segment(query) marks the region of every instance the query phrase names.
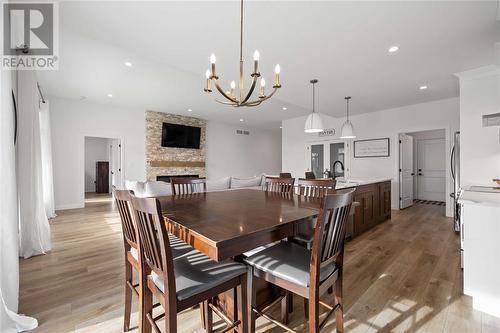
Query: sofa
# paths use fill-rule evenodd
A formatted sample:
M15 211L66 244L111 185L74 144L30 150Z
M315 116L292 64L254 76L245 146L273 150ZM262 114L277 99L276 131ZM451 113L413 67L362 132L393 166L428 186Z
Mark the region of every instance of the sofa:
M278 177L275 175L271 175L261 174L263 175L246 178L233 177L229 176L218 179L210 179L206 181L207 191L221 191L225 190L243 188L258 189L262 189L265 184L266 177ZM134 194L138 197L144 197L167 196L172 194L171 185L172 184L161 181L148 181L144 182L128 180L125 180L125 189L134 191Z

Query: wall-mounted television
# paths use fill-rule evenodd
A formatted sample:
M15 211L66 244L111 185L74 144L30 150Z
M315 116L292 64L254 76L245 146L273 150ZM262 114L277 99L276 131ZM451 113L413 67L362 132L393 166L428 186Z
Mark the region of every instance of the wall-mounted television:
M195 149L200 149L200 141L201 127L196 127L176 124L168 123L163 123L162 134L162 138L161 143L162 147L186 148Z

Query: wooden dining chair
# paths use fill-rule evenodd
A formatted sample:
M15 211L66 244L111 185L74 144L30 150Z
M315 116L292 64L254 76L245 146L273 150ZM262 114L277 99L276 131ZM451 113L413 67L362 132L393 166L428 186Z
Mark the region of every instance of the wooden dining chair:
M125 299L124 322L123 328L124 332L128 332L130 329L130 321L132 301L132 294L134 293L138 296L139 294L137 289L138 285L133 283L133 272L134 268L139 274L140 269L138 255L138 246L136 230L131 211L131 199L134 191L124 190L119 190L113 189L113 193L118 210L120 216L123 234L125 266Z
M280 173L279 177L282 178L292 178L291 173L285 172L281 172L283 173Z
M316 177L314 173L309 171L307 172L305 172L305 179L316 179Z
M266 177L265 187L265 191L268 192L290 193L293 193L295 179L293 178L284 178L270 177Z
M245 259L246 263L251 267L251 276L249 280L250 301L249 308L249 323L251 332L255 332L255 320L257 315L261 316L289 332L294 331L286 325L287 311L286 307L282 307L282 317L285 323L278 321L265 312L280 299L272 303L263 310L256 309L256 290L253 277L257 277L302 297L308 299L309 332L317 333L323 328L332 313L336 313L336 332L344 333L343 316L343 295L342 288L344 244L347 220L352 205L354 189L345 192L327 195L323 198L314 234L312 249L309 250L292 242L282 242ZM333 307L319 299L325 294L333 285L335 288ZM319 321L319 304L330 310L321 323ZM289 293L285 293L285 299Z
M324 198L328 193L332 193L335 191L336 181L333 179L314 179L316 180L299 179L298 184L298 193L300 197L305 198ZM304 245L308 248L310 248L314 237L314 230L316 222L316 219L313 219L307 223L303 223L299 225L297 234L291 239Z
M171 182L172 192L173 195L180 195L206 192L206 179L198 178L171 178Z
M132 212L132 204L131 200L134 195L134 191L124 190L119 190L113 189L115 200L121 221L123 234L125 265L125 295L124 326L123 330L126 332L130 330L130 321L132 301L132 293L139 295L138 288L139 284L133 284L133 270L135 270L140 278L141 270L139 262L138 243L137 229ZM168 234L172 253L174 258L180 257L190 253L195 250L172 234ZM205 314L201 311L202 318Z
M248 333L247 314L247 266L230 261L222 262L216 262L197 250L174 260L170 246L165 223L158 198L138 198L132 197L132 201L139 238L139 248L141 260L141 281L142 333L150 333L152 329L157 333L161 332L155 321L164 317L164 333L177 333L177 313L199 304L206 308L205 323L206 331L211 333L213 328L212 317L212 310L227 324L225 331L237 328L244 333ZM212 301L217 295L235 289L237 294L238 312L236 321L231 321ZM154 317L152 312L153 296L158 300L165 310L164 314Z

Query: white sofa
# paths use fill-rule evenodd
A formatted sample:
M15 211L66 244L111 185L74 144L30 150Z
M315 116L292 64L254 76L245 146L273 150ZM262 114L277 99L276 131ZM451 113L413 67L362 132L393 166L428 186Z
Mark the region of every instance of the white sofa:
M262 174L264 175L247 178L228 177L212 180L207 180L207 191L219 191L223 190L243 188L262 189L265 183L265 177L275 177L277 176L268 175ZM144 197L167 196L172 194L171 189L171 184L161 181L149 181L143 182L127 180L125 182L125 189L134 191L135 195L139 197Z

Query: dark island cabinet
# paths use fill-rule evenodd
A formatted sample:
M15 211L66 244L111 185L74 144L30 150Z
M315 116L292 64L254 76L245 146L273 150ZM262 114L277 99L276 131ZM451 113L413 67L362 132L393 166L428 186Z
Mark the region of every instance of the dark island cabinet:
M390 180L385 182L375 183L358 186L354 194L354 200L359 202L359 206L356 207L354 217L353 235L354 237L370 229L391 217L391 184Z

